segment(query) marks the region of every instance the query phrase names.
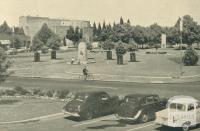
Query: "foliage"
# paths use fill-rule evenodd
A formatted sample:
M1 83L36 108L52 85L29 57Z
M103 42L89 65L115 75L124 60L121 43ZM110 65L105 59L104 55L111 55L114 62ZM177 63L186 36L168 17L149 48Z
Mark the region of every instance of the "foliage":
M14 96L16 93L16 91L14 90L5 90L5 95L10 96Z
M189 47L185 52L183 57L182 60L185 65L189 66L196 65L198 61L199 57L198 59L198 55L196 51L191 47Z
M102 44L102 48L105 50L110 50L114 48L114 44L111 40L107 40Z
M136 44L129 44L126 46L126 50L129 52L133 52L138 50L136 49L138 49Z
M23 88L19 86L16 86L14 89L14 90L17 94L24 95L29 94L29 92Z
M33 89L32 93L33 91L33 95L39 95L41 93L39 92L43 92L39 89Z
M14 34L23 35L25 35L23 28L18 27L14 27Z
M46 46L53 50L58 50L61 45L61 39L56 35L52 35L47 41L47 42Z
M82 30L78 27L77 27L74 29L71 25L68 31L67 30L66 38L72 41L76 44L81 38L82 40Z
M35 35L32 41L32 45L31 49L34 51L37 51L41 49L44 45L44 43L36 36Z
M58 92L57 90L56 97L57 97L61 99L65 99L69 92L69 90L59 90Z
M47 42L49 38L53 35L56 35L50 30L52 29L49 29L47 24L45 22L43 25L36 35L37 38L46 45Z
M1 26L0 24L0 33L11 34L12 34L12 30L8 25L6 21L5 20Z
M46 93L47 96L49 97L53 97L54 93L54 90L48 90Z
M1 47L0 49L0 83L6 79L9 75L7 71L7 70L10 66L10 63L7 59L7 57L3 49Z
M123 42L119 42L119 44L116 48L115 51L116 49L116 54L119 55L124 55L126 52L126 50L122 43Z

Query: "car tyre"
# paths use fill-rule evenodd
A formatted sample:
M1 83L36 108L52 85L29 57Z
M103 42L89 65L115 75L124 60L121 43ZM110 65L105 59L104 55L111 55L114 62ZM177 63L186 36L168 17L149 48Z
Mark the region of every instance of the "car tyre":
M149 121L149 117L147 113L145 113L141 115L140 120L141 123L145 123Z
M185 131L189 131L190 124L188 123L184 123L182 127L182 130Z

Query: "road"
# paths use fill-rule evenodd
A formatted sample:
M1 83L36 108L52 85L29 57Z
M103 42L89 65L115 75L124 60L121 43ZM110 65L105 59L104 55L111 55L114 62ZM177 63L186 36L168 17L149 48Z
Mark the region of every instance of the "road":
M143 93L158 94L162 97L171 97L175 95L189 95L195 97L199 99L200 86L200 82L189 83L177 84L148 84L134 83L112 82L90 81L64 80L62 79L52 79L30 78L23 78L11 77L7 81L0 86L4 87L13 87L17 85L21 86L28 89L34 88L51 89L67 89L71 91L78 91L97 90L106 91L113 95L123 95L133 93ZM71 116L65 117L61 116L57 117L53 117L49 119L38 121L27 123L0 125L0 131L83 131L87 130L92 131L96 130L103 131L176 131L177 129L168 128L164 128L159 125L156 125L152 122L147 123L143 124L126 122L120 121L116 119L113 115L109 115L111 116L106 116L99 118L87 121L81 121L76 118L70 117ZM195 128L191 131L199 131L200 128Z

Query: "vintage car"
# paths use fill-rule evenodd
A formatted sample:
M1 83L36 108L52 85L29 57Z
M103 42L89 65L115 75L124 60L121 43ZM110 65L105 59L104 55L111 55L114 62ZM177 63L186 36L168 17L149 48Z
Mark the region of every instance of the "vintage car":
M118 101L119 101L117 96L112 96L114 97L109 96L106 92L79 92L81 93L76 93L74 98L65 105L63 109L63 112L66 114L74 116L79 117L82 119L90 119L114 113L118 105Z
M188 131L191 126L194 126L199 124L200 122L200 102L197 100L191 97L187 96L176 96L171 98L170 98L167 105L167 108L163 110L156 113L156 118L155 122L158 124L165 126L172 127L177 127L181 128L185 131Z
M132 94L125 96L121 103L117 111L116 116L117 118L125 120L138 121L144 123L149 121L155 119L155 112L156 112L165 108L166 106L167 100L165 99L161 100L158 95L146 94Z

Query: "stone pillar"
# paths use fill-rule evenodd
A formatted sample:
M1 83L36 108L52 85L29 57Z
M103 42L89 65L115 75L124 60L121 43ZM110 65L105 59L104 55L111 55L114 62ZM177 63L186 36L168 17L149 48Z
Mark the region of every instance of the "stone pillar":
M88 59L87 50L87 44L84 42L80 42L78 46L78 62L80 62L80 64L87 64Z
M164 49L166 48L166 34L162 34L161 37L161 48Z

